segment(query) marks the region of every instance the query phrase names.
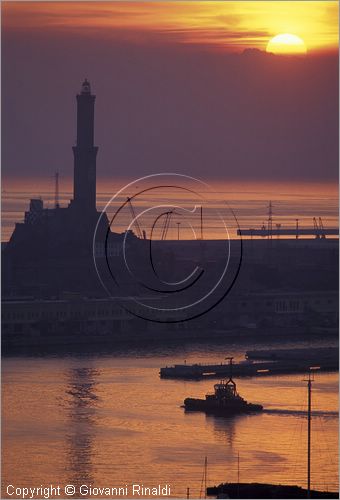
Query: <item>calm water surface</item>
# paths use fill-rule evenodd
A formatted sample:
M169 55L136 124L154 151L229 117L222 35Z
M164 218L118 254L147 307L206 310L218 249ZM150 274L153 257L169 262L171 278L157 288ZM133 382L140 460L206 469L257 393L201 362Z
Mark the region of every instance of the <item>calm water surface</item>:
M204 456L208 457L208 486L225 481L237 481L237 457L240 456L240 481L251 481L306 485L306 451L307 423L305 414L307 399L306 383L301 375L238 380L238 391L249 401L262 404L270 411L257 415L219 418L199 413L186 414L181 406L186 396L202 397L211 390L214 380L196 381L159 380L158 367L184 361L184 356L188 362L208 360L221 361L227 353L242 357L246 348L236 346L225 348L217 346L188 348L180 353L175 349L157 349L153 352L127 351L104 356L87 354L82 356L7 358L3 360L2 372L3 406L2 430L3 462L2 474L3 498L7 497L5 489L8 484L31 487L52 484L66 485L121 486L134 483L149 485L169 483L173 497L184 497L189 486L191 498L199 498L203 471ZM317 412L312 421L312 486L316 488L338 490L338 374L318 373L313 386L313 409Z

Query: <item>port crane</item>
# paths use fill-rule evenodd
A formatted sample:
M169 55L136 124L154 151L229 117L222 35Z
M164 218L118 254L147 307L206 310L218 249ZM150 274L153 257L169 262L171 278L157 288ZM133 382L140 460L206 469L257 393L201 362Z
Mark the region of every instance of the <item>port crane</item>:
M133 222L135 226L137 232L137 236L141 239L146 239L146 235L145 230L142 231L137 217L133 206L131 200L132 199L128 197L127 199L127 203L130 209L130 210L132 217Z
M268 208L268 213L267 226L264 221L259 229L252 228L248 229L237 229L237 235L250 236L252 240L253 236L266 237L270 240L274 234L279 238L281 236L293 236L297 239L301 236L313 236L317 239L325 239L326 235L333 236L338 236L339 232L338 228L325 228L321 217L313 217L313 228L300 228L299 219L295 219L295 227L285 227L280 223L275 224L276 228L273 228L273 205L270 200Z
M319 227L321 232L320 236L322 237L320 238L324 238L326 237L323 224L321 217L319 217Z
M313 217L313 222L315 234L316 239L317 238L325 238L326 236L324 227L323 222L321 217L318 218L318 223L316 217Z
M315 237L317 238L320 238L318 223L317 222L316 217L313 217L313 224L315 233Z
M162 229L161 238L162 241L165 240L167 235L170 223L172 217L173 211L169 211L162 215L165 215L165 217Z

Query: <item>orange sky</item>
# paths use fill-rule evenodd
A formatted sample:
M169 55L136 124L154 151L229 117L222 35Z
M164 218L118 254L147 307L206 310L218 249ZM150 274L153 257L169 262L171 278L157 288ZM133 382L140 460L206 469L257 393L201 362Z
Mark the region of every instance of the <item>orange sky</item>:
M158 171L180 171L199 178L212 179L314 181L338 181L338 110L337 2L149 2L2 2L2 55L5 68L2 84L4 133L2 167L6 177L51 177L56 170L63 176L72 176L72 152L75 130L75 97L85 77L89 79L96 95L95 136L99 148L98 163L98 178L130 176L138 177ZM303 37L309 51L304 58L269 55L264 52L269 39L283 32Z
M119 36L134 38L138 41L178 42L183 43L204 44L228 50L242 50L246 48L254 48L265 49L269 39L280 33L290 33L298 35L304 40L309 51L335 49L338 45L338 3L334 1L304 2L277 1L255 2L156 2L150 3L134 2L18 2L7 1L2 3L3 18L2 22L4 28L27 30L52 30L81 31L83 36L94 32L107 36Z

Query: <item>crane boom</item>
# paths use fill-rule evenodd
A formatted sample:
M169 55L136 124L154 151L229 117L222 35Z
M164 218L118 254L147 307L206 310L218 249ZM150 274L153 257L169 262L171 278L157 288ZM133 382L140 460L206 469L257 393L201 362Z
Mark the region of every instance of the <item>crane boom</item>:
M324 230L324 226L322 220L321 216L320 218L319 216L319 228L321 233L320 236L321 238L325 238L326 236Z
M137 231L137 236L141 239L143 239L143 235L144 236L141 229L132 204L131 200L132 199L128 197L127 200L132 216L133 220L133 222Z
M320 238L318 223L317 222L316 217L313 217L313 221L315 233L315 236L316 238Z
M172 213L174 212L170 211L165 213L166 217L164 222L161 236L161 240L165 240L166 238L170 223L170 222L172 215Z

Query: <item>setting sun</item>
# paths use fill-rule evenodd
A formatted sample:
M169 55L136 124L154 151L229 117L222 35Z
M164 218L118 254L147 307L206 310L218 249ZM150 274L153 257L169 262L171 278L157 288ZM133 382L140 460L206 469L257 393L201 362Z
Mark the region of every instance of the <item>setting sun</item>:
M291 34L279 34L272 38L271 38L267 45L266 51L270 53L286 55L293 55L306 54L307 50L304 42L299 36Z

